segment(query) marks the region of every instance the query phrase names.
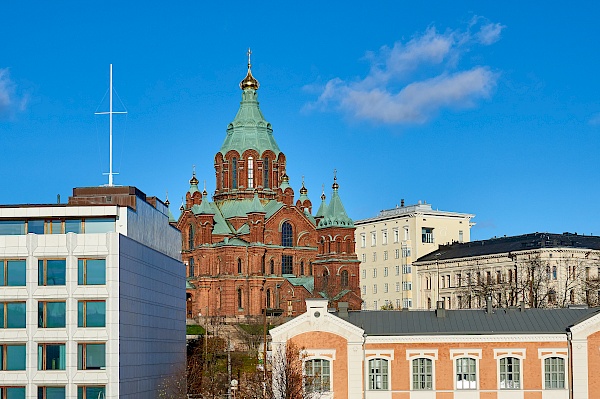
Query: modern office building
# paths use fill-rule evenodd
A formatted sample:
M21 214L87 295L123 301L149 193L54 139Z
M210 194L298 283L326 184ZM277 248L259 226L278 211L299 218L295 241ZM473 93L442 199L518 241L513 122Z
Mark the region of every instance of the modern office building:
M434 210L431 205L420 201L417 205L405 205L403 199L399 207L381 211L376 217L355 221L356 252L360 261L360 281L363 309L378 310L383 307L387 309L418 308L416 289L417 274L412 265L412 261L437 249L440 244L455 242L468 242L470 238L470 228L475 224L470 221L475 216L471 214Z
M435 251L418 259L412 265L418 276L417 290L420 308L434 308L437 301L442 301L446 309L479 308L484 306L489 297L495 307L517 306L522 300L527 307L564 307L572 305L600 306L600 237L573 234L533 233L518 236L502 237L466 243L455 243L441 246Z
M43 205L0 205L0 308L2 317L0 333L0 399L46 399L153 398L161 381L180 367L185 368L185 270L180 260L181 235L169 222L167 206L155 197L149 197L134 187L75 188L67 204Z
M305 375L305 388L317 393L316 397L327 399L490 399L589 399L598 397L599 387L597 371L600 366L600 314L598 308L529 309L493 309L491 303L484 309L457 310L371 311L344 311L342 305L336 314L328 312L326 300L308 299L306 313L270 331L275 363L291 342L301 351ZM274 384L282 384L278 373L287 370L274 363Z

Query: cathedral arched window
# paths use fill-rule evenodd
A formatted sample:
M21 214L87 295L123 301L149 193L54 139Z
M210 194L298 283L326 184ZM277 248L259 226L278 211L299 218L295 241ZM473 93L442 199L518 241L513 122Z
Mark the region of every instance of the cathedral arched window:
M313 274L313 266L311 261L309 264L309 275L312 276Z
M304 276L305 272L304 265L304 261L301 261L300 266L300 275L303 276Z
M270 273L271 275L275 274L275 270L274 261L272 258L270 261Z
M261 261L261 272L263 275L266 274L265 258L264 254Z
M193 225L190 224L188 230L188 249L193 249L194 247L194 233L195 233Z
M263 187L266 188L270 188L269 173L270 173L269 162L269 157L265 157L263 161Z
M237 264L238 274L242 274L242 260L239 258L238 257Z
M288 222L284 222L282 226L282 233L281 231L282 239L282 246L287 247L292 247L293 245L293 230L291 224Z
M266 294L266 306L267 308L271 308L271 290L269 289L267 289Z
M194 277L195 273L194 266L194 258L190 258L189 261L189 277Z
M324 270L322 276L322 283L324 288L326 288L328 284L328 282L329 274L327 270Z
M249 188L253 188L254 186L254 172L253 157L248 157L247 165L247 170L248 180L247 187Z
M347 270L343 270L341 273L341 286L343 287L347 287L349 282L349 275Z
M237 189L237 179L238 175L237 162L237 158L233 157L235 158L232 158L232 187L233 189Z
M238 308L241 309L243 308L243 293L242 288L238 288L237 292L237 296Z

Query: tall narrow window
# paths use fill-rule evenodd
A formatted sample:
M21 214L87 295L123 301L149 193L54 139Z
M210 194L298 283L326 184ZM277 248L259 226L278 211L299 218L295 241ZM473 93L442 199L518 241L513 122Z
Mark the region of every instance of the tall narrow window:
M190 250L194 248L195 234L194 228L192 224L190 224L188 230L188 249L190 249Z
M248 157L247 163L247 167L248 183L247 182L248 188L253 188L254 186L254 172L253 157Z
M349 282L349 277L348 272L347 270L343 270L341 273L341 286L343 287L347 287Z
M433 363L431 359L423 358L412 359L412 390L432 390L433 386L433 374L432 365Z
M368 361L369 365L369 390L388 390L388 361L385 359L372 359Z
M324 270L322 274L322 284L324 289L327 288L328 282L329 274L327 270Z
M261 261L261 272L263 275L266 274L265 257L265 255L263 255Z
M563 358L555 357L549 357L544 360L545 389L565 389L565 363Z
M271 308L271 290L269 289L267 289L266 294L266 306L267 308Z
M275 270L274 261L272 258L270 261L270 273L271 275L275 274Z
M233 157L235 158L232 158L232 187L233 189L237 189L237 179L238 175L237 164L237 158Z
M282 225L282 246L287 247L292 247L293 245L293 232L292 225L288 222L284 222Z
M237 296L238 308L241 309L243 308L243 292L241 288L238 288L237 292Z
M500 359L500 389L520 389L520 359L513 357L506 357Z
M269 164L269 157L265 157L263 161L263 184L264 188L270 188L270 184L269 175L270 171Z
M293 274L293 256L289 255L282 255L282 274L284 275L289 274L287 275Z
M190 258L189 261L189 277L194 277L195 275L195 269L194 258Z
M301 261L300 266L300 275L303 276L304 276L305 272L304 265L304 261Z
M239 258L238 257L237 264L238 274L242 274L242 260Z
M475 359L471 358L457 358L456 361L456 389L477 389L476 361Z

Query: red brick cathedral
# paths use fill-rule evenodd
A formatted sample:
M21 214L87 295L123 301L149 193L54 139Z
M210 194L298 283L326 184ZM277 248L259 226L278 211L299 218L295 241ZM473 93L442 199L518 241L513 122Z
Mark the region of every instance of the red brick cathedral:
M249 61L247 75L240 84L242 99L235 119L228 125L224 142L214 159L216 189L211 202L205 192L199 192L197 179L194 172L177 225L183 235L182 258L187 267L188 279L188 317L205 316L219 316L232 317L267 315L298 315L305 311L305 298L310 297L328 298L330 306L337 307L338 302L348 302L350 309L360 309L361 303L359 288L359 262L354 250L354 224L346 213L338 193L339 186L334 175L333 192L328 205L324 193L315 216L303 182L297 201L286 172L286 157L275 141L271 124L264 119L257 100L258 82L252 75Z

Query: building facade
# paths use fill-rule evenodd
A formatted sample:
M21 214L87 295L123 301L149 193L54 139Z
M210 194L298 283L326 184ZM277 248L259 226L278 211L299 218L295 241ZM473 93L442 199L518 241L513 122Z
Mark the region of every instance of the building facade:
M468 242L470 238L471 219L475 216L471 214L433 210L430 204L418 202L418 204L405 206L403 199L400 207L381 211L376 217L356 221L355 241L357 254L361 264L360 276L361 294L364 301L362 309L378 310L383 307L387 309L417 308L417 274L412 265L412 261L437 249L439 244L454 242Z
M179 255L180 233L169 224L167 206L155 197L148 197L134 187L75 188L68 204L44 205L0 205L0 305L3 327L0 331L1 368L0 377L0 395L1 399L123 398L132 399L152 398L156 396L158 385L179 366L185 367L185 271Z
M282 370L276 366L280 354L284 353L289 342L300 348L304 365L305 389L316 393L315 397L343 399L484 399L581 399L596 398L600 385L595 373L600 364L600 315L597 309L494 309L490 306L483 310L390 311L357 311L329 313L325 301L308 299L306 313L271 330L274 370ZM280 382L275 374L273 384Z
M327 298L333 307L339 301L349 302L352 308L360 308L358 262L354 249L354 224L345 211L338 192L339 186L335 177L329 204L323 193L320 206L314 216L312 203L303 183L297 200L286 173L286 157L275 141L271 124L266 121L259 107L257 96L259 85L248 64L247 76L241 81L242 99L236 117L228 126L224 142L214 159L216 186L213 201L209 201L206 190L200 193L195 172L192 178L177 226L182 232L182 259L187 266L188 284L188 318L199 316L241 318L269 314L294 316L304 311L305 298L314 296Z
M440 246L438 250L420 258L413 264L418 276L419 306L425 309L435 307L437 301L442 301L447 309L476 308L484 306L488 297L492 299L495 307L517 306L522 301L526 307L564 307L572 305L600 306L600 237L571 234L534 233L524 235Z

